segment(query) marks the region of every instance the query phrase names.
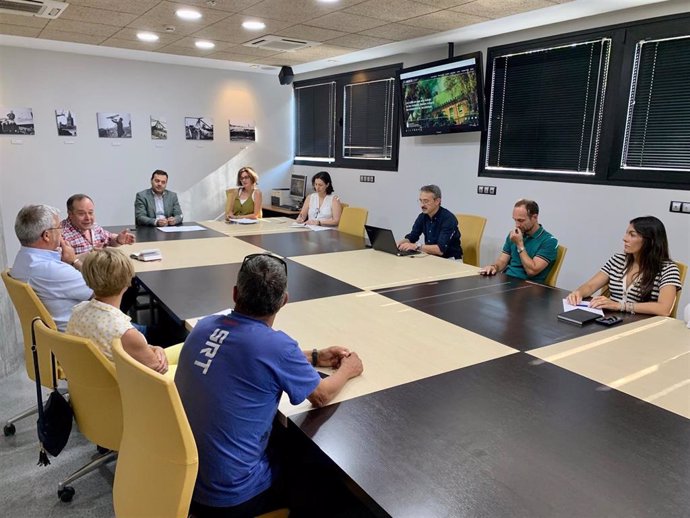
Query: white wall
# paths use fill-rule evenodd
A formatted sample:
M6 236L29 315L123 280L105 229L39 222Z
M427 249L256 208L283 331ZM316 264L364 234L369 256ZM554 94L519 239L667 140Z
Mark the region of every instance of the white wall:
M512 224L511 214L514 201L523 197L535 199L540 205L540 221L569 249L557 284L567 289L574 289L597 271L608 257L622 248L621 240L629 220L637 216L651 214L660 218L665 224L668 234L672 258L690 265L690 215L669 213L670 200L690 201L690 193L686 190L675 190L605 186L478 177L480 138L478 133L401 138L398 172L374 172L375 183L359 183L359 176L364 171L329 168L337 192L346 203L369 208L369 222L374 225L392 228L397 238L406 234L419 210L417 202L418 189L422 184L435 183L443 190L443 205L452 211L478 214L489 218L482 242L481 261L485 264L491 263L498 254L506 235ZM485 58L488 47L641 19L687 11L688 2L670 2L492 38L456 47L455 54L481 50ZM402 61L406 67L445 58L448 50L440 47L437 52L398 56L365 64L357 68L367 68ZM497 185L497 196L477 195L477 185ZM690 301L690 282L686 281L681 301L681 308ZM295 170L310 175L323 168L295 166ZM355 69L351 67L327 70L329 74ZM295 78L300 80L323 75L314 73Z
M0 204L10 265L19 246L12 230L16 213L26 203L47 203L63 210L67 197L76 192L88 193L96 203L98 222L103 225L134 224L133 205L135 192L150 186L149 179L152 171L159 168L170 173L169 189L178 192L186 221L217 216L223 210L225 198L224 190L235 181L237 169L249 164L259 171L263 190L285 184L292 157L292 89L280 86L275 76L187 67L0 46L0 108L33 107L36 134L32 136L0 135ZM96 112L129 112L132 116L132 139L100 139L97 133ZM211 116L215 123L215 139L211 141L184 141L184 116ZM228 119L235 121L256 121L257 141L253 143L229 142ZM78 137L58 137L54 113L55 109L71 109L76 118ZM164 141L151 140L149 128L149 115L164 117L168 123L168 139ZM22 145L11 144L18 139Z

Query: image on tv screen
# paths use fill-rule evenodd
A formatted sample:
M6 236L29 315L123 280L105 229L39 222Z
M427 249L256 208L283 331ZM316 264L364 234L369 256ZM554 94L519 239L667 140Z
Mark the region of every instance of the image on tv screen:
M477 70L474 60L461 61L401 75L401 83L403 99L404 131L408 135L480 130L481 126L480 100L478 95Z

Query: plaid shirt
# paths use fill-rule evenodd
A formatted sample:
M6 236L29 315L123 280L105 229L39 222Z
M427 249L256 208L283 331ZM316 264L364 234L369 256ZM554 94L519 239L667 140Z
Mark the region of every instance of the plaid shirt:
M91 229L91 235L93 242L89 241L83 232L75 227L68 219L64 219L61 223L63 237L74 249L77 255L91 251L94 248L102 248L109 245L111 239L116 238L116 234L113 234L105 230L99 225L94 223Z

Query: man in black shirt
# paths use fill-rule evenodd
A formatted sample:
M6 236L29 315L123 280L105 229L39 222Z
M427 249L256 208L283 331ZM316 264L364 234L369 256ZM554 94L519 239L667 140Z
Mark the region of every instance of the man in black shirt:
M421 186L419 200L422 212L416 219L410 233L406 235L404 239L398 243L398 248L403 251L408 250L418 250L427 254L440 256L445 258L462 259L461 237L457 219L450 211L441 206L441 189L435 185ZM425 244L421 245L416 244L423 233Z

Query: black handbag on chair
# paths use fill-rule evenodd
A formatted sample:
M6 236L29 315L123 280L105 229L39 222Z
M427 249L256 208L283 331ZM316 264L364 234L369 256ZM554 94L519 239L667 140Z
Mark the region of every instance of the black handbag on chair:
M35 342L34 323L41 318L37 317L32 323L32 350L34 363L38 410L37 432L41 448L38 465L45 466L50 464L48 454L56 457L64 448L70 435L72 427L73 413L70 405L57 388L57 372L55 358L51 351L52 383L53 389L44 405L42 399L42 394L37 350Z

